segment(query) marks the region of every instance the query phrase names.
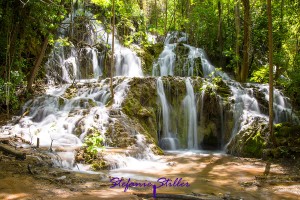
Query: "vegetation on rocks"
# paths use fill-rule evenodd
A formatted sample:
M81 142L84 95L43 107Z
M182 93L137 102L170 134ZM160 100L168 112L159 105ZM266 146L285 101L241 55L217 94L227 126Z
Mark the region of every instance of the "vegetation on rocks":
M289 123L283 123L275 125L275 133L277 144L276 148L272 146L272 142L269 140L268 133L268 126L266 120L259 118L255 118L251 124L241 130L232 140L227 147L227 152L239 156L262 158L266 159L269 158L276 158L274 159L283 158L291 158L295 159L300 157L300 153L299 149L300 143L299 137L300 131L300 127L297 125Z
M134 78L129 82L130 88L122 105L122 109L131 119L135 119L140 123L144 130L146 135L152 136L157 143L156 112L157 114L156 105L157 98L156 89L156 79L152 77L147 78Z

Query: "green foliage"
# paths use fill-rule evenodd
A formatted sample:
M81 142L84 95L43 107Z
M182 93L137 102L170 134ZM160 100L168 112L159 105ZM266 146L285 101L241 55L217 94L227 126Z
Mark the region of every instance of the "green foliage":
M0 105L6 105L6 100L9 100L10 107L15 110L20 108L22 102L20 100L17 94L18 93L23 89L21 88L24 83L24 74L20 71L11 71L11 78L10 82L4 82L6 81L1 78L0 79ZM8 91L9 89L9 93Z
M251 76L250 81L258 83L268 83L269 79L269 70L268 66L263 66L261 67L252 73L252 78Z
M21 98L26 96L21 87L26 84L26 79L40 54L42 45L47 36L54 41L56 31L59 26L61 21L65 18L71 0L62 1L58 0L48 1L28 1L24 2L16 0L9 1L3 1L0 5L0 47L3 51L0 51L0 72L1 78L0 95L0 105L2 108L6 104L5 99L9 101L10 109L14 110L19 108L22 102Z
M93 132L92 134L87 136L85 139L84 145L86 148L87 153L91 154L93 156L97 156L97 155L99 151L100 150L104 148L103 144L104 142L104 138L101 134L97 129L93 128L92 130Z
M230 73L234 74L242 62L243 45L242 41L244 29L243 8L242 4L237 5L240 11L238 18L240 22L238 26L241 34L236 38L235 9L236 1L210 1L178 0L174 1L156 0L147 1L125 0L115 0L116 22L119 41L129 47L136 43L147 49L152 47L147 40L147 32L160 36L161 42L168 31L180 31L188 33L188 43L194 46L204 48L215 66L225 69ZM79 6L73 0L29 1L25 4L18 0L3 1L0 5L0 43L0 62L1 70L0 103L2 108L6 98L5 85L9 86L12 92L9 97L13 105L18 104L16 95L18 89L18 85L26 83L25 78L29 73L39 54L44 40L49 36L49 44L53 45L56 40L65 46L72 45L72 38L56 38L56 32L62 21L72 9L71 5ZM276 1L272 2L273 18L274 64L277 68L275 79L277 85L284 87L291 98L300 106L300 58L299 54L300 28L300 1L287 0L285 1ZM251 5L251 36L250 67L251 81L261 83L268 82L268 58L267 18L265 1L253 1ZM92 13L96 14L98 20L102 22L109 34L110 33L112 12L112 0L91 0L85 1L85 10L92 9ZM6 83L8 79L8 68L13 74L10 83ZM238 41L240 46L239 53L235 52ZM42 72L39 77L43 77Z

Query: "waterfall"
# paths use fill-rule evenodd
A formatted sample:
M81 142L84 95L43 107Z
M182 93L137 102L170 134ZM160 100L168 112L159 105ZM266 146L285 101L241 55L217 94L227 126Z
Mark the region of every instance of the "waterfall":
M160 102L162 109L162 120L163 124L162 129L162 136L160 140L160 145L165 149L175 150L177 145L175 144L178 142L171 132L170 131L170 117L169 104L168 104L164 90L164 86L161 78L160 76L157 80L157 91Z
M193 88L190 78L187 78L186 81L186 87L187 93L183 101L183 105L184 109L186 112L185 114L188 126L188 143L187 145L188 149L198 149L198 142L197 123L197 118L195 101L195 97Z
M175 50L176 44L166 44L163 51L160 55L158 59L158 61L153 69L153 75L155 76L159 75L160 76L166 76L170 75L172 76L174 75L175 61L176 56L174 52L173 53L174 48Z
M257 117L267 119L266 109L268 109L264 103L258 101L262 92L266 101L268 101L268 96L269 92L267 86L256 84L241 84L233 80L225 73L215 68L210 62L204 50L184 43L187 41L187 35L179 32L172 32L167 35L164 44L164 48L158 59L153 65L152 76L183 76L186 84L186 95L182 101L184 117L180 116L180 110L174 110L166 115L162 107L163 117L158 119L163 121L164 137L170 137L167 132L173 132L169 129L174 129L173 124L167 121L171 119L174 121L182 120L185 124L176 123L184 127L182 131L187 134L186 139L177 136L180 141L179 145L185 146L189 149L195 149L199 148L198 144L202 144L205 136L206 143L217 137L218 148L224 148L229 139L233 137L249 124ZM274 122L277 123L287 121L299 122L299 120L293 113L288 100L276 88L274 91ZM218 112L213 111L215 119L220 119L213 122L205 112L212 112L206 109L206 99L215 98L205 92L207 89L216 96L215 102L217 102ZM222 97L218 92L217 87L213 82L214 78L221 79L223 84L227 86L230 93L228 96ZM190 76L202 76L203 84L200 91L194 92ZM200 95L199 113L197 113L195 102L195 95ZM232 111L233 122L228 125L226 115ZM177 108L176 102L172 98L168 96L171 103L170 107ZM231 109L223 107L229 99L231 103ZM163 89L158 87L157 92L159 96L166 96L160 91ZM228 135L228 131L232 126L231 133ZM208 144L208 149L213 144ZM199 120L199 128L196 120ZM169 107L165 106L166 110ZM175 134L184 134L180 133Z
M186 41L187 37L186 33L172 32L168 33L167 37L166 37L163 50L159 57L157 62L155 63L154 64L152 74L154 76L169 76L167 75L173 76L175 75L174 71L175 69L175 65L176 55L174 51L174 50L177 46L177 43L180 42Z
M73 13L72 18L70 17L64 20L63 25L58 32L58 36L59 40L56 42L47 62L46 65L47 76L50 82L55 82L70 83L76 80L78 81L82 79L97 79L98 77L103 75L104 65L104 55L108 53L108 49L105 45L107 41L110 46L112 45L112 36L107 34L104 27L100 23L95 20L90 20L82 26L80 30L69 25L79 17L93 18L92 14L86 11L82 17L82 12L80 9ZM140 58L131 50L121 45L119 41L115 37L115 68L113 72L115 76L142 77L143 75ZM88 32L88 35L82 34L83 31Z
M231 82L230 81L229 86L234 96L230 97L234 100L233 108L234 112L234 126L232 132L232 137L236 135L236 133L240 130L242 123L246 121L249 116L262 116L259 107L257 99L253 96L253 91L250 87L250 89L242 87L241 83L235 82Z
M273 112L274 110L274 123L278 123L286 121L291 121L295 123L300 123L300 122L297 116L294 114L293 113L291 104L289 103L289 99L282 94L279 90L275 88L274 91ZM264 95L265 100L268 101L269 101L269 86L267 85L260 85L256 84L255 86L259 88L259 92L260 90Z
M223 149L223 148L225 144L224 145L225 135L225 131L224 120L225 122L224 117L224 111L223 104L223 100L221 96L218 96L220 110L220 114L221 130L221 149Z

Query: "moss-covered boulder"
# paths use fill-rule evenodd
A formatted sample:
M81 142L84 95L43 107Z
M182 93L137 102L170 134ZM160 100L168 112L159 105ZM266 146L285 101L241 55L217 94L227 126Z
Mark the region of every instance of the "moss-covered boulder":
M231 141L227 147L227 152L234 155L247 157L266 158L300 158L300 126L289 123L276 124L274 132L276 143L276 147L270 139L269 132L268 123L266 119L257 117L238 133Z
M122 111L126 114L132 119L136 121L140 124L142 129L144 129L140 131L146 135L153 137L156 142L157 142L156 112L157 106L156 102L157 98L156 87L156 79L153 77L149 77L145 78L133 78L129 83L130 87L126 96L122 104Z
M227 152L234 155L248 157L254 157L261 158L263 155L263 150L268 147L268 123L266 119L264 118L259 117L256 117L249 119L249 123L243 127L242 128L232 139L228 145L227 148Z
M159 56L163 49L164 44L160 42L159 43L153 44L149 44L145 46L141 47L134 46L130 46L131 49L134 50L141 59L142 68L145 75L151 75L152 73L153 62L158 59Z

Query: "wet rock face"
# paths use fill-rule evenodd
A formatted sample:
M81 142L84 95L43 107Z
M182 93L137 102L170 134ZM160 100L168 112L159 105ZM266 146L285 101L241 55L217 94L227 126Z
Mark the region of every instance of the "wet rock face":
M154 77L149 77L147 78L133 78L129 83L130 87L126 96L122 104L122 111L126 114L132 119L139 123L139 128L142 129L142 132L151 137L157 142L156 114L155 114L157 110L156 101L157 96L156 91L156 87L155 83L156 81Z
M188 123L189 114L182 103L187 95L185 79L180 77L170 77L162 77L166 98L170 109L169 130L175 137L174 141L163 138L163 120L161 103L157 95L156 82L156 78L152 77L146 78L134 78L129 83L130 87L122 105L122 111L132 119L137 122L142 133L149 136L154 139L155 143L164 149L169 149L172 141L178 149L187 148L189 127ZM195 107L197 115L196 127L197 135L197 143L199 148L204 149L217 150L223 148L230 138L233 125L233 115L228 97L230 93L229 88L221 81L216 84L214 88L206 88L203 94L203 78L191 78L194 91L195 99ZM218 91L221 91L220 96Z
M268 146L268 131L269 133L268 124L266 118L256 117L252 119L248 119L250 122L245 126L239 132L229 143L227 147L227 152L234 155L248 157L256 157L261 158L263 155L263 149L267 148Z
M228 142L231 136L233 125L233 113L231 107L231 105L228 101L228 97L230 93L230 89L220 84L220 86L216 85L207 88L202 92L198 101L198 129L202 137L201 145L202 149L213 150L219 150L223 148Z
M117 122L110 124L110 126L106 133L105 132L105 136L107 139L107 144L112 147L115 147L126 148L135 144L136 144L136 139L133 132L135 131L131 129L127 127L126 127L118 120Z
M267 158L291 158L295 159L300 157L300 138L299 140L300 132L300 126L295 124L287 123L281 123L275 125L274 133L277 144L275 148L269 137L269 133L268 122L266 118L257 117L253 119L249 119L251 122L236 135L230 142L227 147L227 153L233 154L233 155L246 157Z

